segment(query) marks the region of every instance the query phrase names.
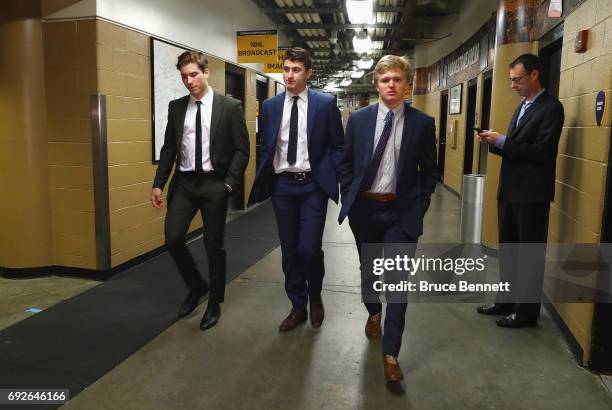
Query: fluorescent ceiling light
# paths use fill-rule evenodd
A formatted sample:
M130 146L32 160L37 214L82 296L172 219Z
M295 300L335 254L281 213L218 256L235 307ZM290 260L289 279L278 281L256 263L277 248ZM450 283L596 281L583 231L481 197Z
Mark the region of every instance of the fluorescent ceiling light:
M359 69L366 70L366 69L370 69L374 63L372 58L365 57L360 60L359 61L357 65Z
M371 39L367 34L365 30L360 30L353 38L353 46L354 50L357 54L372 53L372 43Z
M346 0L346 7L349 19L352 24L368 24L373 22L373 0Z
M364 76L364 71L362 70L356 70L351 73L350 77L354 79L358 79Z
M352 80L348 77L346 77L340 82L340 86L343 87L347 87L352 84Z

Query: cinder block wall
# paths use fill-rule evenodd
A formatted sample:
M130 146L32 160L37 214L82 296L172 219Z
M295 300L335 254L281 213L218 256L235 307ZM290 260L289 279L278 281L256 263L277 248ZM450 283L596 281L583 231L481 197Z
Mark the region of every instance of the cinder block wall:
M156 210L150 204L149 198L156 167L152 162L152 126L150 37L146 35L106 21L93 19L73 21L44 23L44 29L49 182L51 188L52 238L53 265L96 269L95 209L92 164L93 160L90 109L90 96L98 93L106 95L107 124L111 267L116 266L163 245L165 210ZM255 174L255 72L247 69L245 113L252 147L251 160L245 176L247 199ZM225 61L208 55L210 74L209 82L216 93L225 95ZM202 220L198 214L191 225L190 230L202 227Z
M96 20L82 20L77 21L44 23L43 30L45 61L45 89L47 113L48 168L51 211L51 263L55 265L95 269L96 265L95 223L92 164L92 144L89 96L98 92L97 61L95 44L96 34Z
M600 243L611 129L610 101L612 97L612 76L609 71L612 64L612 5L610 1L587 0L565 19L563 41L560 84L560 99L565 109L565 122L559 146L556 181L556 195L550 211L549 242L570 243ZM583 363L587 364L590 356L591 330L593 311L593 304L554 304L557 310L584 351ZM595 100L598 91L605 91L608 108L601 127L597 127L595 117ZM585 53L574 53L574 36L580 30L589 30L588 49Z
M95 46L98 58L97 73L100 93L106 95L107 103L107 131L111 260L111 266L115 266L163 244L163 227L164 213L152 208L149 201L152 180L155 170L152 161L150 37L104 21L96 20L96 31Z

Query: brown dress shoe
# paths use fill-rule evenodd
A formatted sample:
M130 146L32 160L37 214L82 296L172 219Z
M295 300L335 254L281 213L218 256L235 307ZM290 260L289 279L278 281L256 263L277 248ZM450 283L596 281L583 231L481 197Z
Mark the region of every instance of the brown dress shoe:
M369 316L365 326L365 332L366 336L370 339L376 339L380 338L382 333L381 328L381 313L377 313L379 314Z
M284 332L292 330L307 320L307 312L306 308L301 310L297 311L292 310L288 316L283 320L279 327L279 332Z
M313 328L319 328L322 324L324 319L325 313L323 303L319 300L319 301L310 303L310 320Z
M402 371L396 358L390 355L383 355L384 376L386 381L393 382L403 380L404 378Z

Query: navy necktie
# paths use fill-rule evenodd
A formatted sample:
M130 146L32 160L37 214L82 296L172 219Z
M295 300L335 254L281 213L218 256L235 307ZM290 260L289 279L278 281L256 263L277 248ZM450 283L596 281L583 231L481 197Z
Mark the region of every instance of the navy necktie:
M295 164L296 160L297 153L298 121L298 102L299 96L293 96L293 104L291 109L290 120L289 137L287 157L287 162L291 165Z
M527 110L531 106L531 102L524 101L521 107L521 109L518 116L516 124L517 128L520 123Z
M195 130L196 130L195 153L195 173L203 173L202 158L202 139L201 116L201 109L200 109L202 102L200 101L196 101L197 108Z
M390 109L385 118L384 127L371 160L366 169L361 186L361 190L368 191L371 187L377 174L385 148L390 137L393 124L394 113Z

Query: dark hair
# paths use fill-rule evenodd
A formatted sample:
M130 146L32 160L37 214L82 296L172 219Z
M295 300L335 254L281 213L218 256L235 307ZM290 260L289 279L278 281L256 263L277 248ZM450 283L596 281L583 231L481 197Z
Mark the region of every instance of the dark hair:
M541 65L539 57L535 55L531 54L523 54L516 58L508 67L513 68L518 64L522 64L528 73L536 69L541 75Z
M302 62L306 70L311 69L312 67L312 60L310 55L308 51L300 47L292 47L287 49L285 53L285 59L294 62Z
M191 63L196 63L203 73L207 68L208 62L205 56L202 52L192 51L185 51L179 56L177 61L176 68L179 70L184 66Z

